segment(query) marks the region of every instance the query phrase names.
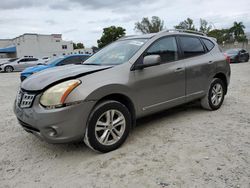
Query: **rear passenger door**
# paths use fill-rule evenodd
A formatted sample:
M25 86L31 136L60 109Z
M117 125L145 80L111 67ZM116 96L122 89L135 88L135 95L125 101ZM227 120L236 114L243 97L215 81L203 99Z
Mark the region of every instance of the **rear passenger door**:
M28 58L24 58L20 59L17 63L17 65L15 69L16 71L20 71L24 70L27 66Z
M36 58L30 58L27 60L26 69L27 67L36 66L38 63L38 59Z
M208 50L205 46L204 42L201 41L200 37L192 36L179 36L178 39L181 48L182 54L182 59L185 60L186 66L186 101L188 101L193 100L202 96L205 92L210 81L210 75L212 74L212 70L215 70L211 67L215 66L211 55L208 51Z

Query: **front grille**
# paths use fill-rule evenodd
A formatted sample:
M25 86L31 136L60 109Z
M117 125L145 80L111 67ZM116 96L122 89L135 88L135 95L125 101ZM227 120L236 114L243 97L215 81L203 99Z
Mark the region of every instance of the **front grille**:
M35 94L31 94L26 92L24 92L20 89L17 95L16 101L18 106L21 108L30 108L32 105L35 98Z

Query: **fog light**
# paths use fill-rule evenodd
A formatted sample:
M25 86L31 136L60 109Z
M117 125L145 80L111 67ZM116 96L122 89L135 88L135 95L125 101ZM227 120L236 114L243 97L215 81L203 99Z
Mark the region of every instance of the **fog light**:
M48 136L53 137L57 136L57 131L55 129L52 128L48 129L48 133L47 131Z

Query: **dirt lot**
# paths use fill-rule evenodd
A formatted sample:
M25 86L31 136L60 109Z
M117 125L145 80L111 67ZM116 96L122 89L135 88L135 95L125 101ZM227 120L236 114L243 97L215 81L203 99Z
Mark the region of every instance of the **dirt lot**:
M187 105L163 112L138 121L138 125L130 135L127 141L119 150L106 154L98 154L92 151L82 144L51 145L41 141L32 135L24 132L18 124L12 111L12 106L19 83L19 73L6 74L1 72L0 76L0 187L119 187L203 187L221 187L250 188L250 63L232 64L232 77L229 92L221 109L217 111L211 112L202 110L197 104Z

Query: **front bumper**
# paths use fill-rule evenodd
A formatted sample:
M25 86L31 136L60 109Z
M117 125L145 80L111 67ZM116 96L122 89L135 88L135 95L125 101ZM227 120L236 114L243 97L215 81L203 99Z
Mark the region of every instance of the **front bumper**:
M14 111L18 120L20 124L26 131L31 133L35 135L49 143L66 143L79 140L84 138L85 130L87 123L88 117L91 111L95 104L95 102L93 101L84 102L74 105L62 108L54 109L46 109L39 104L39 96L37 96L31 108L27 108L21 109L15 102L14 107Z

